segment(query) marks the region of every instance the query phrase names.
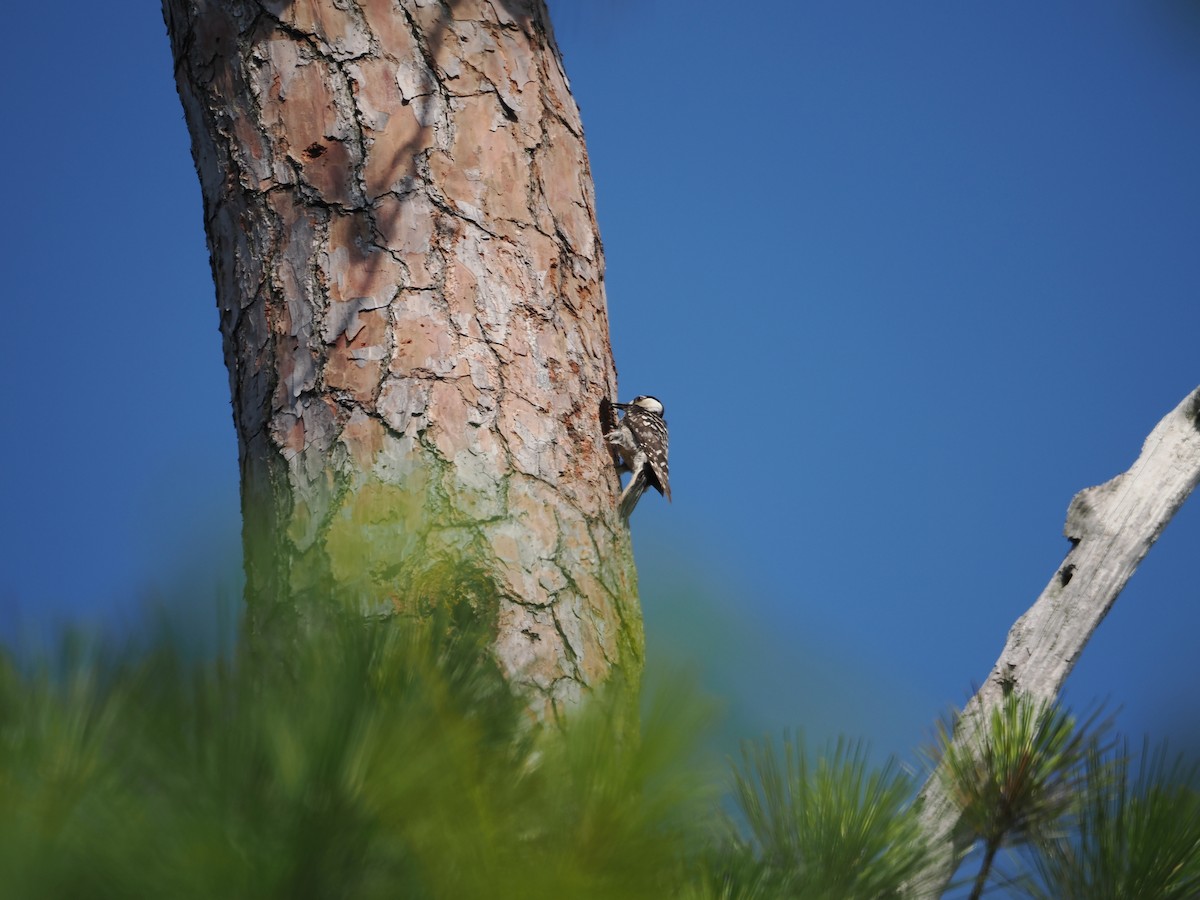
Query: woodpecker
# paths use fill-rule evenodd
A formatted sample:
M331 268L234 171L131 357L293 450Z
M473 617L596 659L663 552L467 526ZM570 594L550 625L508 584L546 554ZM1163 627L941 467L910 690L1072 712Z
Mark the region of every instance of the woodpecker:
M663 404L653 396L640 395L627 404L616 403L611 406L624 411L624 416L617 423L609 410L602 409L602 415L608 414L612 426L605 433L606 443L614 450L619 461L619 469L631 472L632 476L619 498L619 507L622 518L628 519L648 486L652 486L670 502L671 495L668 477L668 433Z

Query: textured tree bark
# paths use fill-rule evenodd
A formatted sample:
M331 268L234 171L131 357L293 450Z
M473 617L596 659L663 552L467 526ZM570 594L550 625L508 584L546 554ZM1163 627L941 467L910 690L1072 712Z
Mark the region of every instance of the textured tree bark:
M614 515L619 484L599 429L598 403L616 391L592 185L581 126L541 0L163 0L180 95L193 141L239 440L250 623L263 630L276 612L291 613L331 584L339 599L370 611L408 604L426 572L483 571L500 598L499 607L477 611L493 619L496 658L513 681L540 693L548 707L573 700L616 668L637 677L644 642L628 533Z
M1010 691L1022 691L1041 701L1054 700L1086 644L1147 552L1200 481L1200 391L1198 387L1153 429L1133 467L1104 484L1080 491L1069 505L1064 532L1073 547L1033 606L1013 624L1003 651L985 683L964 708L956 727L955 742L969 742L990 712ZM921 817L935 857L927 878L914 891L915 896L932 898L941 896L963 851L969 846L970 836L961 829L959 813L942 786L940 771L935 771L923 788Z

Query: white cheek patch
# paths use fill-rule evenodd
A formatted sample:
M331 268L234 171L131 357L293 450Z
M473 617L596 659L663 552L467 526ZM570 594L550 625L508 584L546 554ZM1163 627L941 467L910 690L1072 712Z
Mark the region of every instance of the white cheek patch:
M638 406L652 413L660 416L663 414L664 408L662 404L654 398L646 397L636 402Z

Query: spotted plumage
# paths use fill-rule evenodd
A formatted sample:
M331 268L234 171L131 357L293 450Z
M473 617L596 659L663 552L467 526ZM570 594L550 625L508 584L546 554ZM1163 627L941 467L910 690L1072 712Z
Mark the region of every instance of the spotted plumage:
M671 497L669 481L668 454L669 440L663 404L653 396L643 395L626 404L611 404L615 408L624 410L624 414L617 426L606 433L606 440L616 453L623 469L632 472L631 479L618 500L622 517L628 519L648 486L653 487L670 501Z

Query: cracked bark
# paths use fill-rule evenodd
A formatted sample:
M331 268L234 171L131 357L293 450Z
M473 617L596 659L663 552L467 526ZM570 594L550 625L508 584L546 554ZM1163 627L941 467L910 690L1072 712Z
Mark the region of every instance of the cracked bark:
M423 571L468 559L486 570L501 598L494 615L495 656L513 681L541 694L547 708L574 700L617 668L637 678L644 641L628 534L616 518L617 477L602 442L597 411L602 397L616 395L592 186L580 121L541 0L163 0L200 185L240 451L250 627L262 630L277 612L291 613L322 584L370 612L401 603Z
M1038 700L1055 700L1084 647L1145 555L1200 481L1200 391L1198 387L1153 429L1132 468L1101 485L1078 492L1069 505L1064 532L1073 546L1035 603L1012 625L1004 649L985 683L965 707L956 725L955 742L966 746L992 710L1011 691L1021 691ZM962 829L957 809L942 786L940 769L932 774L919 796L924 831L936 853L925 878L913 887L912 895L926 899L941 896L972 837Z

